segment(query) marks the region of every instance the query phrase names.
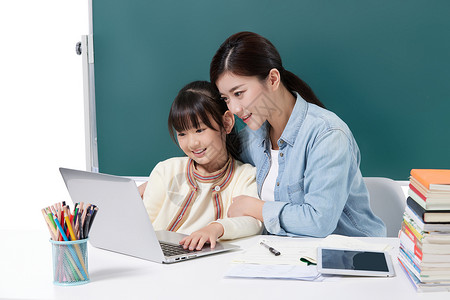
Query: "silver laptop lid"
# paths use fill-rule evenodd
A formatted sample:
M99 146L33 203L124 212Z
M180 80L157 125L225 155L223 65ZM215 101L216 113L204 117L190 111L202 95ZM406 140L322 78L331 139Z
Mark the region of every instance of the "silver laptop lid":
M97 205L99 209L95 221L95 225L91 229L89 236L90 243L96 247L156 262L172 263L207 255L223 252L239 248L238 246L227 243L216 243L216 247L212 249L206 246L200 251L189 252L165 257L159 243L162 242L176 245L185 235L180 233L165 231L159 231L155 232L134 181L128 178L76 170L59 168L73 202L83 202Z
M89 240L92 245L96 247L145 259L157 262L164 262L165 259L159 244L158 240L135 183L132 179L115 176L69 169L64 168L60 168L60 171L72 200L74 203L81 202L93 204L99 206L99 211L96 216L95 224L91 229L89 236Z

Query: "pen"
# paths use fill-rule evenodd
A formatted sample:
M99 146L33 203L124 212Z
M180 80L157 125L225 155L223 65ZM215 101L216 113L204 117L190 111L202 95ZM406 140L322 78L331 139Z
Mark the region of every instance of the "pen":
M88 237L88 230L90 222L92 216L92 212L90 210L86 215L85 221L83 229L83 237L86 238Z
M80 238L82 239L87 238L84 235L84 228L86 225L85 221L86 219L86 215L89 208L90 204L86 204L86 205L82 214L80 226Z
M78 210L77 226L78 227L77 230L77 238L80 239L81 239L81 231L82 227L81 220L82 213L79 211Z
M265 247L272 253L276 256L279 256L281 253L277 250L272 247L271 247L263 242L260 242L260 246L261 245Z
M98 207L95 206L93 210L92 216L89 224L88 231L88 235L89 233L89 232L93 223L93 222L98 210Z

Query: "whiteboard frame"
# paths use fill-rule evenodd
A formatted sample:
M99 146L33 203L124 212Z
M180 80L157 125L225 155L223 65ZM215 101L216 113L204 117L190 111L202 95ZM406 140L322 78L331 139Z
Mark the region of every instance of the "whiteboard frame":
M98 158L97 131L96 122L95 88L94 48L93 39L93 25L92 4L92 0L89 0L88 8L89 30L89 34L82 36L81 46L82 52L83 86L84 108L85 130L85 144L86 166L86 170L99 173Z

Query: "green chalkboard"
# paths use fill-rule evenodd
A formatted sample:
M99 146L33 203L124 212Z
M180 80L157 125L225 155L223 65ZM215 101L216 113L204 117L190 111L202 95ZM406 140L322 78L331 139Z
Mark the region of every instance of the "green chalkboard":
M253 0L230 0L226 1L206 0L177 1L123 0L92 0L93 32L95 60L95 91L99 172L132 176L147 176L157 162L182 153L170 139L167 128L167 117L171 102L181 87L192 80L209 80L209 63L220 44L231 34L245 30L257 32L272 41L281 54L285 68L297 74L310 85L327 108L339 115L350 127L359 145L362 156L361 170L364 176L380 176L407 181L411 168L450 168L450 1L388 0L375 1L359 0L322 1L318 0L287 0L283 1Z

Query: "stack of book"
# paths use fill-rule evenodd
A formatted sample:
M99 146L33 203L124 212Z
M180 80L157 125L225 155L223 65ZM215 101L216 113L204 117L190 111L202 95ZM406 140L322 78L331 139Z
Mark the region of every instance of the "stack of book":
M412 169L411 173L407 203L402 224L402 229L399 234L400 240L399 262L418 291L450 291L450 170L420 169Z

